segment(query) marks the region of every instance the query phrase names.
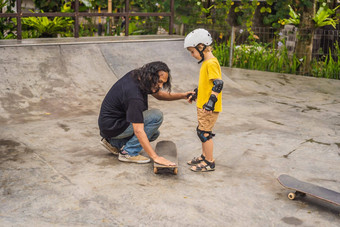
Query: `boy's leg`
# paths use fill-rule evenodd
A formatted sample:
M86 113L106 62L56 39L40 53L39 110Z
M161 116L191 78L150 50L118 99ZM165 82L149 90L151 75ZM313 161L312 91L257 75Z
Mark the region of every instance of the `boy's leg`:
M211 139L203 143L202 144L202 152L206 160L210 161L208 162L213 162L214 158L213 157L213 140Z
M149 140L149 141L153 141L157 139L160 133L158 129L161 125L163 121L163 114L160 110L154 109L150 109L152 110L147 110L143 112L144 122L144 130ZM133 137L126 142L124 149L130 156L137 156L142 149L142 147L138 140L138 139L134 134Z
M204 111L203 110L198 108L197 110L198 122L198 129L202 131L209 132L211 132L216 122L218 117L218 113L217 112L209 113L204 113ZM213 154L213 142L212 138L211 138L206 141L202 143L202 153L204 157L205 160L211 163L215 162L214 161ZM202 164L198 164L197 166L192 166L192 170L196 171L198 166ZM203 133L203 136L207 138L211 134L207 133ZM206 164L202 160L203 165Z
M213 156L213 140L212 138L205 142L202 142L202 152L204 157L204 161L203 158L200 163L191 167L191 170L197 172L201 172L210 171L215 169L215 164Z

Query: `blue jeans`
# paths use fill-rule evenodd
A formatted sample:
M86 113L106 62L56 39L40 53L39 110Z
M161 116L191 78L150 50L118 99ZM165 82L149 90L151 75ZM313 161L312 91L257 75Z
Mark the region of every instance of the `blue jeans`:
M119 135L115 137L113 137L108 140L112 146L119 148L123 147L125 144L124 150L131 156L137 156L142 149L142 147L138 139L134 134L132 123L130 123L129 127L125 131ZM161 125L163 121L163 114L160 110L156 109L150 109L152 110L147 110L143 112L144 122L144 130L150 142L154 141L159 137L160 133L158 129Z

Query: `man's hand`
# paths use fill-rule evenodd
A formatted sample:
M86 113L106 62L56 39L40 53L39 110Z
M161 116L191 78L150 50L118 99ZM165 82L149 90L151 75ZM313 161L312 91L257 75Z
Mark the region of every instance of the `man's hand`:
M166 166L176 166L176 164L162 157L158 156L152 160L155 161L153 162Z
M191 102L194 101L192 98L195 94L195 92L191 91L187 92L186 93L186 98L189 103L193 103Z
M186 98L187 96L187 100L189 103L193 103L191 102L196 101L197 98L198 88L195 88L193 92L192 91L188 92L187 93Z

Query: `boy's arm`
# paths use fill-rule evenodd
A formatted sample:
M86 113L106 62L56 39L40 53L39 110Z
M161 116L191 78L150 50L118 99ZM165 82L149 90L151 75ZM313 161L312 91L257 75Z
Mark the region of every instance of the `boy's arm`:
M215 103L217 102L217 98L218 94L222 91L223 87L223 81L219 79L215 79L213 82L214 85L212 89L210 97L207 103L203 105L203 109L208 112L210 112L214 111Z

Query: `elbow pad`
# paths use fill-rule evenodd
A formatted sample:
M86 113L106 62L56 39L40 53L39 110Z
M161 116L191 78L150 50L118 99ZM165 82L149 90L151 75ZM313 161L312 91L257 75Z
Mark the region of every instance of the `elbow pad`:
M223 81L218 79L217 79L213 81L214 86L213 86L212 90L215 92L220 93L222 91L223 87Z

